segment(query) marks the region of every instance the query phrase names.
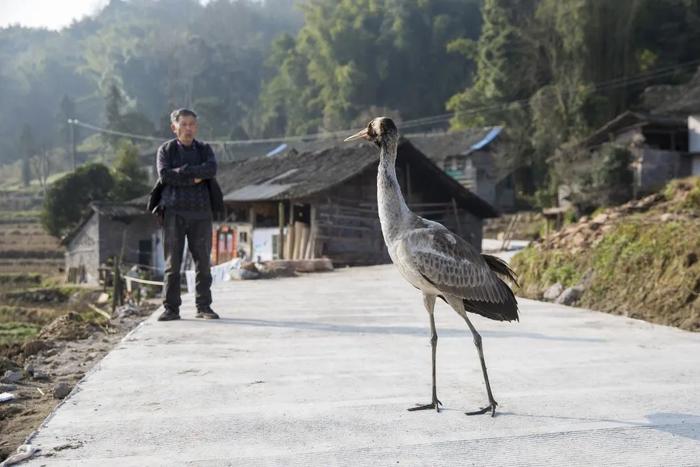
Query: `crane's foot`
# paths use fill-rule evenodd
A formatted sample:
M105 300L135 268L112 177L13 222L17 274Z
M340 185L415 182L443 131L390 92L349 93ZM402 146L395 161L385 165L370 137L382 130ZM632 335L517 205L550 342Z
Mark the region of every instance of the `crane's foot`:
M425 410L434 409L438 412L440 412L440 406L443 405L438 399L435 399L432 403L425 405L418 405L415 407L409 408L406 410L410 411L414 411Z
M495 417L496 409L497 405L498 405L495 400L492 400L489 406L483 408L479 410L471 412L466 412L465 414L469 416L475 415L479 415L488 413L490 410L492 418L493 417Z

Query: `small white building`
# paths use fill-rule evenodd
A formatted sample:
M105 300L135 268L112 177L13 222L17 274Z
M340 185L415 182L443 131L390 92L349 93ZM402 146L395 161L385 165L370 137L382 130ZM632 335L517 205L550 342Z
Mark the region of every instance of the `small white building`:
M84 272L79 281L94 284L98 283L99 275L99 268L113 258L120 257L125 264L138 264L153 271L155 276L162 276L164 268L162 240L162 232L157 223L155 217L147 212L142 206L122 203L99 202L90 204L91 211L75 229L62 239L62 244L66 246L65 260L66 272L73 268Z
M688 135L689 143L688 151L691 155L691 175L696 176L700 176L700 115L688 116Z

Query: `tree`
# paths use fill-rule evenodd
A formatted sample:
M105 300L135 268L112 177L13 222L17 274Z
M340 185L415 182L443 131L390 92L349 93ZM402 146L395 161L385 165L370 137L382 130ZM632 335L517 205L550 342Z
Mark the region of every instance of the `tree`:
M31 160L31 168L35 178L38 180L45 197L47 189L47 181L50 174L51 167L50 162L50 151L47 144L43 144L41 148Z
M109 86L107 95L105 99L105 112L107 120L107 128L111 130L126 133L137 135L151 135L155 133L155 127L145 114L135 110L126 110L126 99L119 87L116 83L112 82ZM128 137L117 135L108 135L107 139L112 147L118 150L123 140Z
M480 23L477 1L437 0L369 0L353 1L311 0L303 5L305 23L296 37L283 36L274 43L268 63L274 74L265 83L260 96L261 132L266 135L275 133L298 134L345 129L362 112L371 106L395 109L407 120L443 112L443 103L448 97L468 83L472 65L447 52L446 44L460 37L477 38Z
M25 187L29 186L31 181L31 172L30 161L34 154L36 149L32 129L30 125L26 124L23 127L19 143L22 156L22 165L21 167L22 181Z
M635 104L641 92L650 84L676 82L689 76L693 69L686 66L671 66L662 73L652 73L656 67L678 64L696 58L700 48L700 0L634 0L615 2L591 0L483 0L483 26L478 42L461 38L450 43L449 48L475 64L477 70L474 82L448 100L448 109L455 112L451 127L458 129L476 125L505 124L503 164L514 170L528 171L530 180L519 179L517 190L527 194L537 189L551 192L560 181L558 171L551 171L549 160L556 155L558 160L577 162L575 141Z
M529 97L538 85L538 51L529 32L532 27L533 17L537 0L485 0L482 10L483 24L478 43L463 37L453 41L448 45L448 50L454 53L463 55L466 59L475 63L477 71L473 85L449 98L447 108L455 113L452 123L453 128L463 128L478 125L503 123L507 116L508 102Z
M105 97L105 114L107 122L107 129L114 131L121 131L123 124L122 114L125 103L124 96L116 83L112 82L108 87L107 93ZM110 135L106 138L115 149L119 143L120 137L116 135Z
M76 113L75 100L65 94L61 100L56 118L57 119L58 135L59 139L63 144L67 153L70 153L72 149L71 132L70 124L68 122L69 119L76 118Z
M42 208L41 221L47 232L56 237L60 237L66 234L71 228L75 227L89 210L89 204L94 201L101 201L109 199L111 191L114 185L114 180L108 168L101 164L85 164L53 183L47 191Z
M127 201L147 193L149 188L145 181L145 177L139 163L139 155L138 150L134 144L126 140L122 140L118 150L113 173L114 182L114 187L112 191L112 198L118 201Z

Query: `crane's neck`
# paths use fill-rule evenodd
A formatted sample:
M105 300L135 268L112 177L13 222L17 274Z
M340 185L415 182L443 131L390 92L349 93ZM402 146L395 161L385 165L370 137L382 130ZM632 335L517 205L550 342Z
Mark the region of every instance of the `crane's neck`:
M397 144L394 140L381 145L380 159L378 171L377 186L378 211L383 234L386 244L391 243L403 229L404 225L409 222L412 214L407 205L401 192L396 173L395 165L397 154Z

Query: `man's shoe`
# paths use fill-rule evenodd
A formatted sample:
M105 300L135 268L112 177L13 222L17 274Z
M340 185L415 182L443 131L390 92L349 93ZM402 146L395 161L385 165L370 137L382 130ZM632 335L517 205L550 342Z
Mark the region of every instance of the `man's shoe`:
M195 316L196 318L207 319L219 319L219 315L209 308L201 308L203 309L198 309L198 310Z
M180 316L179 312L168 308L166 308L164 312L158 317L158 321L164 321L179 320Z

